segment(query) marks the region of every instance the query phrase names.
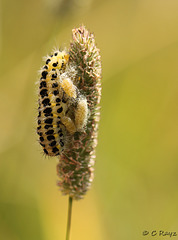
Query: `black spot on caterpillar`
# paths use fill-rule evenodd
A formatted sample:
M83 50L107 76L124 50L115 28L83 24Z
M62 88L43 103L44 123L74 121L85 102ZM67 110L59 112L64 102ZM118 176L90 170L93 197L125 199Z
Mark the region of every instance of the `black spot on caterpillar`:
M47 65L51 60L52 59L47 59L46 62Z
M54 146L56 145L56 141L54 141L56 140L52 141L49 145L53 147Z
M53 83L52 86L52 88L57 88L58 87L58 83Z
M55 139L56 138L52 135L48 135L50 136L47 136L47 139L50 141Z
M42 76L45 80L48 73L47 71L43 71L42 74Z
M56 101L57 103L61 101L61 99L60 98L56 98Z
M53 120L52 118L47 118L45 121L45 123L52 124Z
M52 129L53 130L48 130L48 131L44 133L47 135L49 135L54 134L54 130Z
M46 106L50 106L51 105L50 100L49 98L45 98L42 102L43 106L45 107Z
M52 78L57 78L57 74L55 73L56 74L52 74Z
M57 67L58 63L58 62L54 63L53 62L53 67Z
M40 92L41 97L44 98L46 96L48 96L47 89L42 89Z
M63 110L63 108L61 107L56 111L59 113L61 113Z
M40 88L46 87L46 82L44 81L43 80L40 84Z
M44 109L43 112L49 114L51 114L52 110L52 108L48 107Z
M44 128L46 129L53 128L53 125L45 125Z
M59 93L59 91L58 90L54 90L53 93L56 97Z

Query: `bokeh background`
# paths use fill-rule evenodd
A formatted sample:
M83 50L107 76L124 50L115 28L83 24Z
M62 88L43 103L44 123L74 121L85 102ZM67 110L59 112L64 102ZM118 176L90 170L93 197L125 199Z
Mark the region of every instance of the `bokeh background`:
M0 120L0 240L65 240L68 198L61 195L56 185L56 165L58 160L54 158L45 158L37 141L36 130L37 104L37 89L38 71L42 65L42 57L48 54L54 46L68 47L71 39L71 29L84 24L95 34L97 44L101 51L103 69L101 115L95 173L95 177L92 187L83 200L74 202L72 219L71 240L149 240L151 236L143 236L142 231L147 230L178 231L178 55L178 0L172 0L33 0L29 1L21 0L0 0L0 107L1 111Z

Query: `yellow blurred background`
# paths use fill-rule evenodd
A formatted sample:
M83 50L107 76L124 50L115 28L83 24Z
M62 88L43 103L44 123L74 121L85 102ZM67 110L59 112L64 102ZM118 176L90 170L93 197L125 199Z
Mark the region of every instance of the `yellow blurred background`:
M178 0L172 0L37 0L26 1L22 0L1 0L0 5L0 105L1 112L0 125L0 240L65 240L68 198L61 195L56 185L57 178L56 171L57 158L45 158L37 141L36 129L37 107L37 89L38 71L43 63L41 58L49 53L54 46L68 47L71 39L71 28L79 27L82 23L91 31L95 33L97 45L101 50L103 72L102 87L101 116L95 173L95 177L92 187L83 200L74 202L72 219L71 240L149 240L154 238L149 235L145 236L141 235L144 230L178 231L178 55Z

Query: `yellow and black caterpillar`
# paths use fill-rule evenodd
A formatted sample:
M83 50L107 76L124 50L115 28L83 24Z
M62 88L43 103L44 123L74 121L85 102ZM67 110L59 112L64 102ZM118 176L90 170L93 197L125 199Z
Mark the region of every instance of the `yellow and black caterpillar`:
M52 55L47 57L45 64L41 71L41 76L39 84L39 108L37 133L39 136L39 141L43 149L44 153L50 156L55 156L60 154L60 153L65 147L67 141L70 142L70 136L74 134L77 131L81 131L86 124L88 114L88 110L87 101L85 97L81 95L79 91L75 85L73 79L75 79L75 70L69 64L69 55L66 51L62 51L56 50Z

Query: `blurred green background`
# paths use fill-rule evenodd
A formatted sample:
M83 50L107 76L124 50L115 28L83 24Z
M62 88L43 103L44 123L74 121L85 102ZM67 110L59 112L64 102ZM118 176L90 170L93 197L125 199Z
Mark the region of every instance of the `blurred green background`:
M42 57L48 54L54 46L68 47L71 39L71 30L83 23L91 31L95 33L97 45L101 50L103 70L102 88L101 115L94 182L91 189L83 200L74 202L72 219L71 240L143 240L150 240L150 236L141 236L144 230L178 231L178 76L178 0L172 0L37 0L26 1L22 0L1 0L0 5L0 103L1 114L0 123L0 240L65 240L68 198L61 195L56 185L57 178L56 173L57 158L45 158L37 141L36 128L37 106L37 89L38 71L42 65Z

